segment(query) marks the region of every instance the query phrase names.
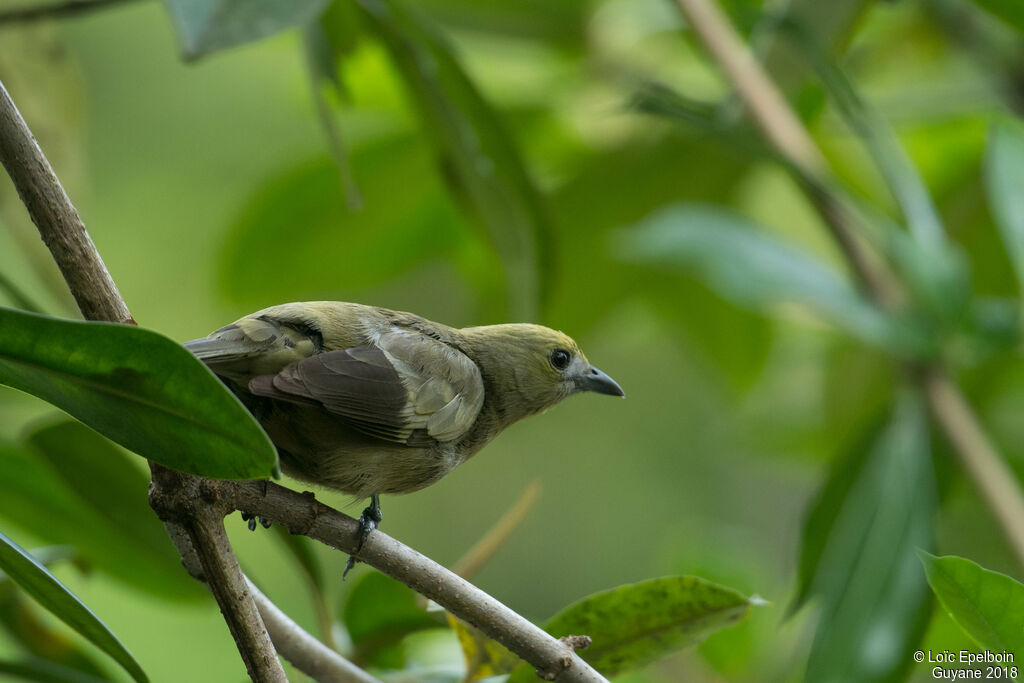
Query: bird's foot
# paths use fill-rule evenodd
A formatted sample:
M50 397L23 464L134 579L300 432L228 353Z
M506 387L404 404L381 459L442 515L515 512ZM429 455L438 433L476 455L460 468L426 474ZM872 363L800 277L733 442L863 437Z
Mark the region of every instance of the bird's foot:
M382 513L378 496L375 494L371 496L371 502L369 506L365 508L359 518L360 528L360 535L356 553L361 550L372 530L378 528L382 518ZM348 573L358 562L354 554L349 556L342 578L344 580Z
M252 513L242 512L241 515L243 520L247 522L248 529L251 531L255 531L258 519L260 525L264 528L269 528L273 525L270 521L262 517L256 515Z

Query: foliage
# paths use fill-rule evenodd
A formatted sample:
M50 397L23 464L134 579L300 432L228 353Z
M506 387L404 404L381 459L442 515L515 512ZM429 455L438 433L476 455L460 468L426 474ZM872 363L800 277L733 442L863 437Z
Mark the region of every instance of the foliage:
M1020 300L1024 276L1024 140L1020 3L1010 0L903 3L722 1L823 149L833 173L810 180L769 150L670 3L641 0L570 2L164 0L188 69L171 63L166 15L114 12L50 31L56 49L34 57L7 37L45 45L32 27L0 27L0 79L15 84L42 70L60 82L41 93L87 84L86 147L72 133L76 109L25 88L26 116L52 158L87 157L91 183L68 186L145 330L55 318L53 274L9 190L0 188L0 220L12 234L0 243L0 296L19 310L0 309L0 382L43 399L81 421L33 420L46 409L22 392L0 392L0 525L52 550L27 553L1 535L5 570L22 588L0 581L0 672L33 680L95 680L109 677L83 634L140 679L141 669L105 626L50 572L123 627L117 629L149 671L186 665L165 655L204 645L191 674L227 680L241 669L221 623L208 639L194 637L213 605L186 575L145 498L144 458L209 477L254 478L273 474L277 454L245 409L202 365L157 330L189 339L254 308L302 298L349 299L402 308L457 325L538 319L574 334L598 365L624 381L630 401L614 410L581 400L509 433L446 483L386 505L395 533L434 554L458 553L502 507L501 489L539 474L563 485L480 578L484 587L528 614L559 614L544 625L554 636L587 633L594 644L580 654L607 675L636 670L653 680L901 680L920 675L910 655L917 649L1020 648L1020 583L962 558L917 551L959 552L1020 577L1000 534L963 478L915 385L919 367L939 363L959 380L1020 479L1024 469ZM282 533L283 547L259 535L234 539L246 570L308 628L301 589L309 588L320 634L362 665L423 680L474 680L491 674L532 681L535 673L475 629L424 607L412 590L368 569L342 587L338 554ZM823 230L822 197L851 222L901 296L883 306L866 293ZM311 83L327 147L304 108ZM189 612L185 647L164 621ZM754 590L792 608L750 610ZM133 620L117 611L126 596L150 612ZM48 624L26 594L72 625Z

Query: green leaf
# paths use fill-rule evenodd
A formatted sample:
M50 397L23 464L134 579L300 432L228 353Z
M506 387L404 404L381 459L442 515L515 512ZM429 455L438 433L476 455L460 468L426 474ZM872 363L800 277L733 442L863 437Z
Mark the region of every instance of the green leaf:
M1017 121L1005 120L992 125L989 133L985 164L985 178L989 201L995 221L1021 287L1024 288L1024 193L1021 188L1021 180L1024 176L1024 125Z
M36 455L23 448L0 441L0 516L47 543L73 545L87 566L94 567L136 587L164 598L178 601L208 598L208 592L181 570L176 553L126 552L126 549L139 550L137 543L122 541L120 523L113 524L85 505L78 494L62 480ZM152 512L147 510L145 516L159 526ZM163 542L170 543L165 535Z
M82 503L100 516L108 524L110 533L116 533L121 550L117 557L122 561L125 553L135 553L143 557L146 562L161 566L167 574L180 575L180 559L161 524L149 506L147 496L149 480L128 454L92 430L77 422L65 420L35 430L27 436L26 441L33 451L50 466L51 470Z
M488 637L480 630L446 612L448 625L456 635L466 664L467 672L463 679L464 683L473 683L482 679L510 673L521 665L522 660L498 642Z
M910 662L906 655L920 639L931 613L928 592L915 559L915 548L932 546L937 493L931 462L927 422L922 404L916 397L906 396L898 403L888 427L870 430L861 445L835 467L811 508L805 523L800 560L799 592L795 607L811 597L820 599L821 613L805 676L808 681L896 681Z
M277 0L163 0L176 26L186 59L195 59L210 53L263 38L311 20L327 5L328 0L292 0L285 2Z
M446 179L471 213L484 228L490 242L502 260L509 304L509 318L516 320L534 320L549 293L552 257L552 244L547 207L529 174L510 133L467 75L445 41L429 26L394 0L357 0L367 20L367 25L388 48L394 64L404 81L425 125L441 156Z
M988 570L965 558L954 556L937 557L926 552L918 551L929 584L943 607L960 627L966 633L983 648L1014 653L1016 662L1024 655L1024 585L1009 576Z
M403 668L405 655L396 647L405 636L421 630L440 627L441 623L418 605L415 592L403 584L379 572L368 572L354 587L344 606L342 620L348 631L355 648L353 659L357 662L369 662L385 668Z
M974 0L975 4L1001 19L1014 28L1019 31L1024 32L1024 4L1017 0Z
M741 620L758 601L746 598L736 591L693 576L681 576L653 579L593 594L569 606L544 625L545 630L556 638L572 635L589 635L592 640L591 646L577 653L603 675L610 676L642 666L656 659L696 643L711 633ZM538 680L531 666L524 666L516 670L509 679L509 683L521 683Z
M737 305L760 311L777 304L790 302L806 305L858 338L900 354L919 354L927 351L926 342L909 327L888 316L869 302L830 269L809 255L770 236L742 216L723 208L697 204L676 204L652 214L633 229L619 237L622 257L629 260L693 273L721 296Z
M233 300L255 304L279 297L286 290L294 299L342 297L391 280L419 264L444 257L462 246L468 235L458 211L432 173L430 154L425 145L410 135L397 135L353 150L352 161L362 185L363 209L351 212L341 194L337 168L328 159L318 159L287 170L256 189L230 231L222 255L221 286ZM275 276L268 279L265 264L275 262ZM295 225L302 225L302 240L295 240Z
M41 683L109 683L110 678L101 678L42 658L32 657L16 661L0 660L0 674L7 674L19 680L34 681Z
M69 321L0 308L0 382L47 400L114 441L144 457L176 470L217 478L250 479L270 476L276 469L277 451L247 410L208 369L180 345L155 332L131 326L106 323Z
M44 567L29 554L5 535L0 532L0 568L16 583L44 607L119 663L136 681L145 682L148 678L134 658L119 640L98 617Z

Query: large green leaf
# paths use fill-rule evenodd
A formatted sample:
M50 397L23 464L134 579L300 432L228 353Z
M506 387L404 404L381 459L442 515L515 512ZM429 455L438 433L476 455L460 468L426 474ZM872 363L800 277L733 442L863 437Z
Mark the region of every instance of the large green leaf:
M927 422L922 404L914 397L903 397L886 428L869 431L866 440L835 467L811 508L805 522L800 561L800 587L797 603L813 597L820 601L821 613L807 668L806 679L821 682L894 681L910 662L906 655L920 639L930 614L928 592L915 557L915 548L933 546L932 527L937 495L930 454Z
M467 231L458 211L432 172L429 149L412 136L399 134L354 150L351 160L360 180L364 208L358 211L350 210L341 194L337 168L327 159L318 159L287 170L256 189L233 226L223 252L222 286L234 300L254 303L277 299L284 290L294 299L332 297L385 283L423 262L447 256L466 242ZM274 277L267 277L267 263L274 263ZM295 239L297 225L301 231L301 239Z
M954 556L937 557L921 550L919 554L929 583L943 607L963 630L982 647L997 651L1013 652L1018 663L1024 655L1024 585L1007 575L988 570L965 558Z
M44 567L29 554L5 535L0 532L0 568L16 583L44 607L119 663L136 681L145 682L148 678L134 658L119 640L94 613Z
M210 594L182 571L176 553L171 549L157 550L160 544L143 543L132 534L125 534L120 520L106 519L84 502L81 495L75 492L76 483L59 476L40 456L29 449L0 441L0 517L27 531L44 542L73 546L86 565L109 574L119 580L163 598L177 601L203 599ZM148 508L137 512L143 519L137 522L125 521L127 527L148 522L160 529L159 522ZM132 494L145 504L145 488ZM91 482L102 486L102 482L90 476L85 483ZM165 533L161 543L170 544Z
M711 633L741 620L758 601L747 598L736 591L693 576L682 576L653 579L593 594L567 607L543 626L552 636L587 635L593 640L591 646L577 654L603 674L609 676L645 665L656 659L696 643ZM522 683L538 680L531 666L522 666L511 675L508 683Z
M131 326L63 320L0 308L0 382L37 396L57 406L109 438L144 457L176 470L217 478L250 479L270 476L276 469L276 450L252 416L212 373L180 345L155 332Z
M511 320L535 320L550 288L552 256L549 220L545 202L527 171L511 134L465 72L448 44L425 22L394 0L357 0L370 27L387 47L397 70L404 81L429 134L441 155L446 178L472 214L478 218L495 250L502 259Z
M1020 284L1024 289L1024 194L1021 187L1021 180L1024 176L1024 125L1017 121L1006 120L993 125L990 130L986 158L985 180L991 210Z
M329 0L291 0L284 2L277 0L163 0L177 28L185 57L191 60L213 52L260 39L310 20L326 6Z
M676 204L654 213L633 229L620 236L623 259L694 273L720 295L738 305L761 311L781 303L799 303L809 307L858 338L901 354L915 354L927 351L926 343L912 328L888 316L865 299L833 271L809 255L772 237L743 217L725 208L695 204Z

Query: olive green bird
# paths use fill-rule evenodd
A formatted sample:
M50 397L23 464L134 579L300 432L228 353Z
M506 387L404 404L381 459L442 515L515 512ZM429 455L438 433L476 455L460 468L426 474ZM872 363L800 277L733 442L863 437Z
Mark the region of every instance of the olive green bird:
M614 380L590 364L571 337L537 324L506 324L456 329L409 313L344 302L287 303L258 311L185 346L226 382L258 420L277 447L285 474L373 501L361 518L365 537L380 521L379 494L410 493L436 482L481 449L510 424L551 407L572 394L587 391L623 397L623 391Z

